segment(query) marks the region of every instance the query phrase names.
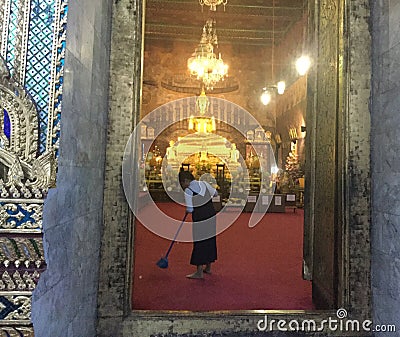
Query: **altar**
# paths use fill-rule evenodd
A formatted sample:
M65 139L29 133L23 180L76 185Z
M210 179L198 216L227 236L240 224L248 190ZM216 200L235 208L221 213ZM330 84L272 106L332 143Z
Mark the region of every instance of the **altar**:
M167 161L169 165L181 165L181 163L190 164L195 171L193 172L195 176L199 174L197 172L200 167L208 167L208 169L216 172L216 165L219 163L225 163L229 168L229 170L236 170L240 165L239 161L240 157L236 148L235 144L232 144L225 138L216 134L210 133L200 133L196 132L181 138L178 141L174 146L175 147L174 160L171 160L167 155Z

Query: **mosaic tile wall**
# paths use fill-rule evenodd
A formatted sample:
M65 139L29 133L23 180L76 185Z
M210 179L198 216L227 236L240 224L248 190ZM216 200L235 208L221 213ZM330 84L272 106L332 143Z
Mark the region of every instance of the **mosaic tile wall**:
M43 231L43 205L49 187L55 187L55 175L59 144L64 61L66 21L68 9L67 1L61 0L0 0L0 53L1 69L0 92L0 119L1 123L0 160L2 167L0 181L0 333L9 336L32 336L31 307L32 292L35 288L41 274L46 268L42 237Z

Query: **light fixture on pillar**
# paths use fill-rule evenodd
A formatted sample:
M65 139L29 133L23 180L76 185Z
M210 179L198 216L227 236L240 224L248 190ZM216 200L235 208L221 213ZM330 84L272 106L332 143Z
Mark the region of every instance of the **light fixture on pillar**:
M277 84L277 90L278 94L282 95L285 91L286 87L286 85L284 81L279 81Z
M229 0L199 0L200 5L202 6L202 11L204 5L209 6L211 11L216 11L216 6L223 4L224 8L224 12L225 11L225 7L228 1Z
M268 88L263 88L263 93L261 95L261 101L263 105L268 105L270 103L271 99L271 94L269 90L266 89Z
M284 94L286 86L285 82L284 81L280 81L276 84L278 85L272 85L263 88L263 91L260 98L262 103L265 105L268 105L272 99L272 98L275 93L275 91L280 95Z
M311 65L311 61L309 57L307 55L303 55L297 59L296 62L296 69L299 75L301 76L305 75L308 71Z
M191 75L202 81L207 90L212 90L216 83L224 79L228 71L228 66L223 61L220 52L218 58L214 51L214 47L218 48L218 39L216 34L215 21L214 19L208 19L204 27L201 39L199 44L190 58L188 59L187 64Z
M311 60L309 56L305 53L306 37L307 36L306 31L307 27L306 20L306 1L303 1L303 28L302 55L298 58L297 59L295 64L297 72L301 76L305 75L308 71L311 65Z

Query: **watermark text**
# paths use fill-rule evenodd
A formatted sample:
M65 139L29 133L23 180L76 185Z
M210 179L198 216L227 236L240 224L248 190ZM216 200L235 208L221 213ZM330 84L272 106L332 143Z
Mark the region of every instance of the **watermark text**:
M293 331L316 332L329 330L329 331L352 332L358 331L375 332L395 332L397 327L393 324L379 325L374 325L371 320L365 320L361 321L354 319L347 319L347 311L341 307L336 313L336 317L329 317L320 321L309 319L300 320L294 319L290 320L280 319L270 319L266 314L257 324L258 331L272 331L276 330L281 331Z

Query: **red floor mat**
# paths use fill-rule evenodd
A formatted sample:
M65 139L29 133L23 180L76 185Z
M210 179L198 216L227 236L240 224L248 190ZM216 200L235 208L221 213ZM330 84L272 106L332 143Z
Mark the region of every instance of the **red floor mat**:
M234 224L217 236L218 260L213 265L213 273L205 276L204 280L187 279L185 275L192 273L196 267L189 265L192 243L175 243L169 256L169 266L166 270L158 268L155 263L166 253L171 241L159 237L151 232L138 222L135 227L135 241L132 309L161 310L188 310L192 311L272 309L295 310L303 310L314 309L311 298L311 282L302 280L303 210L299 209L295 213L291 210L286 213L267 213L256 227L249 228L247 224L250 214L242 213ZM159 208L168 215L177 219L181 219L185 211L183 207L173 203L159 203ZM220 212L219 217L225 214Z

